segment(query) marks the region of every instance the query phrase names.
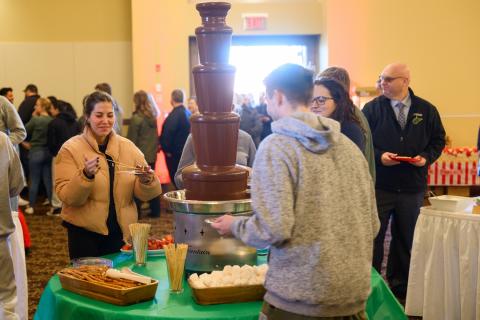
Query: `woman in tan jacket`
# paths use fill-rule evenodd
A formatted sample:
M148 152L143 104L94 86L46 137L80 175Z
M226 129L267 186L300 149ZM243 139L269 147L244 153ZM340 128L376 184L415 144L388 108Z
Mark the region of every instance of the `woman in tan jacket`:
M116 134L113 130L115 119L111 95L97 91L84 98L84 113L86 124L83 134L70 138L61 148L55 161L55 190L63 204L61 216L68 233L68 242L70 258L97 256L118 252L130 235L128 225L137 222L137 211L133 197L147 201L161 194L160 182L151 169L141 170L142 174L136 174L140 171L132 168L148 166L142 153L131 141Z

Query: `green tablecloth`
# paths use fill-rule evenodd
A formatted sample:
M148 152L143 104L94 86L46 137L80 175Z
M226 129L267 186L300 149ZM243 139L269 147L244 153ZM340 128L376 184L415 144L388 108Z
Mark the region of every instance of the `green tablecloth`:
M182 294L170 294L169 291L166 266L164 257L148 257L147 267L132 267L133 263L131 255L117 254L107 257L114 260L114 267L131 267L136 272L153 277L159 280L158 288L154 299L150 301L127 306L118 306L90 299L62 289L59 279L56 275L51 278L43 292L34 319L39 320L96 320L107 319L111 320L152 319L233 319L238 320L257 319L261 307L262 301L246 303L227 304L204 306L196 304L193 300L189 286L185 282L185 289ZM379 274L372 267L372 291L367 304L367 313L370 320L397 320L406 319L402 308L396 300ZM258 263L265 263L265 257L258 257Z

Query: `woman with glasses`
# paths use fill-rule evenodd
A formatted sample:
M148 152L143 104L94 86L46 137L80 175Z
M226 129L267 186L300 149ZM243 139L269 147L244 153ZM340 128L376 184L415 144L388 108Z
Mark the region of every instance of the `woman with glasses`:
M340 83L335 80L327 78L320 78L314 81L314 85L313 98L310 104L310 110L316 114L336 120L341 123L341 132L345 135L359 147L362 152L364 152L365 146L365 136L359 120L354 113L354 105L348 94Z

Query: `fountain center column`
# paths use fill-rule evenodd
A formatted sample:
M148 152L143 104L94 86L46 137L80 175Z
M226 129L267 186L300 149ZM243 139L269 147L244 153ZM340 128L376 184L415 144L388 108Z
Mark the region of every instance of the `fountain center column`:
M200 65L193 68L193 74L199 109L200 114L191 116L191 125L194 147L197 160L195 164L184 168L182 175L188 200L202 200L206 201L225 200L235 200L248 198L247 189L248 171L243 167L236 164L236 155L240 117L232 112L235 68L228 64L232 30L224 21L231 4L222 2L213 2L211 3L201 3L196 6L202 19L202 25L195 30L199 51Z

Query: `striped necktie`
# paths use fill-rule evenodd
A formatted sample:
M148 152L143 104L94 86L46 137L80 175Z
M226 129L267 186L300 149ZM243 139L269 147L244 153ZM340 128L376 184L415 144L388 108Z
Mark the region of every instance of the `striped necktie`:
M396 106L398 109L398 116L397 120L402 130L405 128L406 122L405 108L406 106L401 102L400 102L396 104Z

